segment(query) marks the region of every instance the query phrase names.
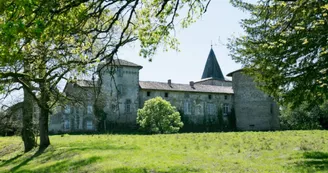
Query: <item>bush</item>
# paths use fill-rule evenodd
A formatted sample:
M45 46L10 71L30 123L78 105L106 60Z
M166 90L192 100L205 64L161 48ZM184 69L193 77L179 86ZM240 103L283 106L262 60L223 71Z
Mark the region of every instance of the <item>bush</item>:
M175 133L179 131L179 129L183 127L183 123L181 121L180 113L177 111L175 107L171 105L168 101L165 100L160 97L157 97L146 101L143 108L138 110L137 120L137 124L139 124L141 128L149 133Z

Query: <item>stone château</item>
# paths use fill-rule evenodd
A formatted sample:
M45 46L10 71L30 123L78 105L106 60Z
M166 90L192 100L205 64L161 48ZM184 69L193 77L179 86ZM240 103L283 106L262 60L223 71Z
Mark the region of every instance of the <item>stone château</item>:
M278 107L271 97L268 96L258 89L252 78L246 75L240 69L227 75L232 77L232 81L225 79L215 55L214 51L211 49L206 62L202 77L200 81L192 81L188 84L179 84L169 79L167 82L143 81L139 81L139 72L143 67L137 64L121 59L115 59L110 63L99 65L99 78L95 81L80 80L75 83L67 83L64 90L67 97L72 98L66 105L55 114L51 116L49 130L54 132L93 131L97 131L96 127L100 127L106 130L121 128L137 129L136 123L137 110L143 107L144 102L149 99L159 96L170 102L181 114L185 125L189 125L191 131L198 126L205 127L218 121L218 115L221 113L225 121L231 113L233 107L234 108L236 119L236 126L238 130L274 130L279 128L278 113Z

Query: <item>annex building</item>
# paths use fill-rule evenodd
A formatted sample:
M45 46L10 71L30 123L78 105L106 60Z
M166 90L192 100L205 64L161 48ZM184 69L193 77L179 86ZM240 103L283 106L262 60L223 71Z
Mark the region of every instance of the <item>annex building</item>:
M109 131L113 129L122 128L137 129L136 122L137 110L143 107L144 102L149 99L159 96L170 102L181 113L184 124L191 127L190 131L199 126L205 127L209 124L214 125L218 120L218 116L221 111L225 121L231 113L233 107L236 118L236 126L238 130L274 130L279 129L279 123L278 118L279 110L277 105L272 98L268 96L258 89L252 78L244 74L242 70L239 70L229 73L228 76L232 77L232 81L225 79L215 55L214 51L211 49L208 56L201 79L198 81L192 81L188 84L182 84L174 83L170 78L167 82L145 81L139 81L139 71L142 70L142 66L122 59L116 59L109 65L99 65L99 78L95 81L80 80L75 83L67 83L64 90L65 95L76 100L67 103L54 114L50 117L49 131L57 132L92 131L97 131L96 127L105 129Z

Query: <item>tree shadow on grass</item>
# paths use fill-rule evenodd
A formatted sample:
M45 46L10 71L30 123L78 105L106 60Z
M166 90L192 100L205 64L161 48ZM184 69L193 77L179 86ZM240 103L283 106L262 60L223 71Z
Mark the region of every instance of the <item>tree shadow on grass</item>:
M78 168L79 167L87 166L88 163L92 163L101 159L100 157L90 157L86 159L82 160L71 160L68 158L72 158L77 155L78 155L82 152L87 153L91 153L96 150L102 150L106 151L111 150L134 150L139 148L133 145L117 146L115 145L105 144L103 145L98 145L75 147L64 147L55 149L51 146L46 149L41 149L36 152L31 156L19 160L24 160L22 161L14 162L19 158L25 155L18 155L10 159L4 161L0 166L11 165L15 166L10 169L11 172L62 172L62 169L70 171ZM33 160L37 162L41 165L48 162L56 162L46 167L42 167L36 170L31 170L23 168L24 166L28 165L29 162ZM35 165L38 166L40 165Z
M14 157L7 160L3 160L3 163L0 164L0 167L5 166L8 164L13 162L18 159L22 156L23 156L23 153L19 154L18 154Z
M65 159L63 159L53 164L52 164L32 170L30 169L22 169L18 171L15 172L19 173L30 173L34 172L39 173L61 172L81 172L78 170L83 170L83 168L86 168L92 164L101 160L102 158L97 156L93 156L85 159L76 160L73 160L69 158ZM97 170L89 170L87 171L83 171L86 172L94 172Z
M303 153L303 155L302 160L296 163L296 168L298 172L314 172L319 171L324 172L328 172L328 153L324 152L321 152L315 151L313 152L307 152Z
M41 148L30 157L14 167L13 167L10 171L14 172L21 167L25 165L30 161L39 156L44 152L46 148Z

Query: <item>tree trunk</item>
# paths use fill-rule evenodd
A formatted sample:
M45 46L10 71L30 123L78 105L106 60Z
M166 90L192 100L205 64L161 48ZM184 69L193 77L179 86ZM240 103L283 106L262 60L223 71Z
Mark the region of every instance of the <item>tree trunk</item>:
M23 115L22 120L23 118L23 125L21 133L23 142L24 142L24 151L27 152L34 148L36 145L35 139L35 135L33 132L33 98L31 94L27 91L28 89L24 87L23 92L24 92L23 111L22 110ZM25 62L24 66L24 70L25 72L29 72L30 70L29 64ZM30 86L30 82L27 80L25 80L26 84L29 86Z
M24 144L24 151L27 152L29 151L36 146L35 137L35 136L33 132L33 104L31 96L26 90L27 89L24 89L24 93L23 112L23 124L22 131L21 133Z
M41 109L41 113L39 117L39 121L40 139L40 149L42 149L47 148L50 144L49 136L48 131L48 122L50 109L49 111L49 104L48 106L50 99L49 94L49 88L46 83L45 81L44 83L40 83L41 95L41 105L42 103Z

